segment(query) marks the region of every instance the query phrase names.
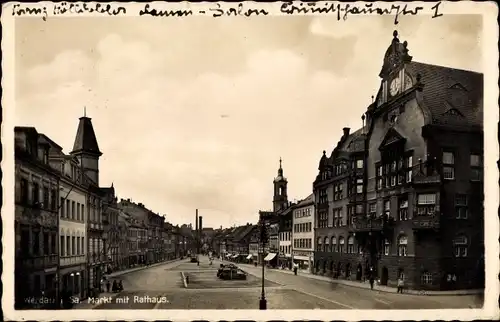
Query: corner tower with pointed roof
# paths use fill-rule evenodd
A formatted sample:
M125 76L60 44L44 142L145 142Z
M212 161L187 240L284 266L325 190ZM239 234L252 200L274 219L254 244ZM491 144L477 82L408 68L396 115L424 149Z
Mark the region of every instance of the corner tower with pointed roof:
M276 212L287 207L288 202L287 195L287 179L283 176L282 161L281 157L279 163L278 175L273 181L274 186L273 207L273 211Z
M99 159L102 153L99 149L96 137L91 120L91 118L85 116L79 118L79 123L73 149L69 154L76 156L79 161L83 171L86 175L95 185L99 186Z

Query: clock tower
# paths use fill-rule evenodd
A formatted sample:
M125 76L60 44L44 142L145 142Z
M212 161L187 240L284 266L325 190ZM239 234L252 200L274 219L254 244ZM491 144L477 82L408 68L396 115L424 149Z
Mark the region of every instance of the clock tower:
M280 157L279 164L278 175L273 181L274 186L273 207L273 211L276 212L287 207L288 203L287 194L287 179L283 176L282 161Z
M381 90L378 95L377 106L379 106L396 98L414 85L412 78L405 70L405 64L411 62L412 58L408 53L407 44L405 40L402 44L399 40L397 31L393 31L393 39L391 44L385 53L383 66L379 75L382 79L382 83Z

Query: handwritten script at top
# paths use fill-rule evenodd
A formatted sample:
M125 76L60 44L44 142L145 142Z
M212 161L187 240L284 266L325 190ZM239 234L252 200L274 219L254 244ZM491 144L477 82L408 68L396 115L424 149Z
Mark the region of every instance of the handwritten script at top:
M372 15L383 15L394 16L394 24L398 24L401 16L429 15L433 18L444 16L440 11L441 2L436 3L432 6L418 6L411 3L401 4L393 4L389 7L387 3L368 3L356 4L324 1L318 2L298 2L289 1L281 3L279 12L286 15L327 14L334 14L338 21L347 20L349 16ZM259 16L268 16L270 12L260 7L255 3L242 3L234 4L225 2L208 4L199 9L180 9L156 7L154 3L147 3L137 13L141 16L164 17L185 17L195 15L205 15L215 17L240 16L244 17ZM71 14L93 14L113 16L120 16L127 15L127 7L114 4L87 3L79 2L73 3L67 2L56 3L50 8L36 4L27 5L15 4L12 10L12 16L41 16L44 21L50 16L57 16ZM135 14L128 9L130 14Z

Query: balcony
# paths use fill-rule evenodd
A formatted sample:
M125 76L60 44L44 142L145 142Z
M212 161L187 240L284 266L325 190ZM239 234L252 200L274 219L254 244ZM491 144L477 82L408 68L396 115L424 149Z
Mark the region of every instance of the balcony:
M418 216L413 217L412 222L413 226L413 230L438 230L440 227L440 220L439 215L435 214L431 216Z
M70 266L75 265L82 264L86 262L86 256L84 255L80 255L76 256L71 256L61 257L60 260L60 265L63 266Z
M361 193L354 193L356 194L351 194L348 198L350 203L356 203L363 202L364 200L364 195Z
M363 215L359 215L353 218L352 229L355 232L361 232L380 231L390 229L392 229L394 225L394 218L390 217L384 217L382 216L374 218L369 218Z
M46 255L48 256L43 256L27 258L22 259L22 265L27 268L29 269L38 270L46 268L51 267L57 266L58 262L58 255Z

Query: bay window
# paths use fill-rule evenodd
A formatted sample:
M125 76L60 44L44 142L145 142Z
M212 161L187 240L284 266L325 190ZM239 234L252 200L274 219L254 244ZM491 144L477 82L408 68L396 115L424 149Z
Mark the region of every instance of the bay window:
M328 227L328 213L326 209L320 209L322 210L318 210L318 228L324 228Z
M361 178L357 178L356 181L356 193L359 194L363 193L363 179Z
M373 217L372 218L376 217L376 203L372 203L370 204L369 205L369 217Z
M411 182L413 174L413 157L410 151L406 153L400 149L393 150L388 150L383 152L382 161L376 165L376 189L379 190L385 188L395 187L396 186Z
M324 204L328 203L328 197L327 190L325 189L321 189L319 192L319 199L318 203L320 204Z

